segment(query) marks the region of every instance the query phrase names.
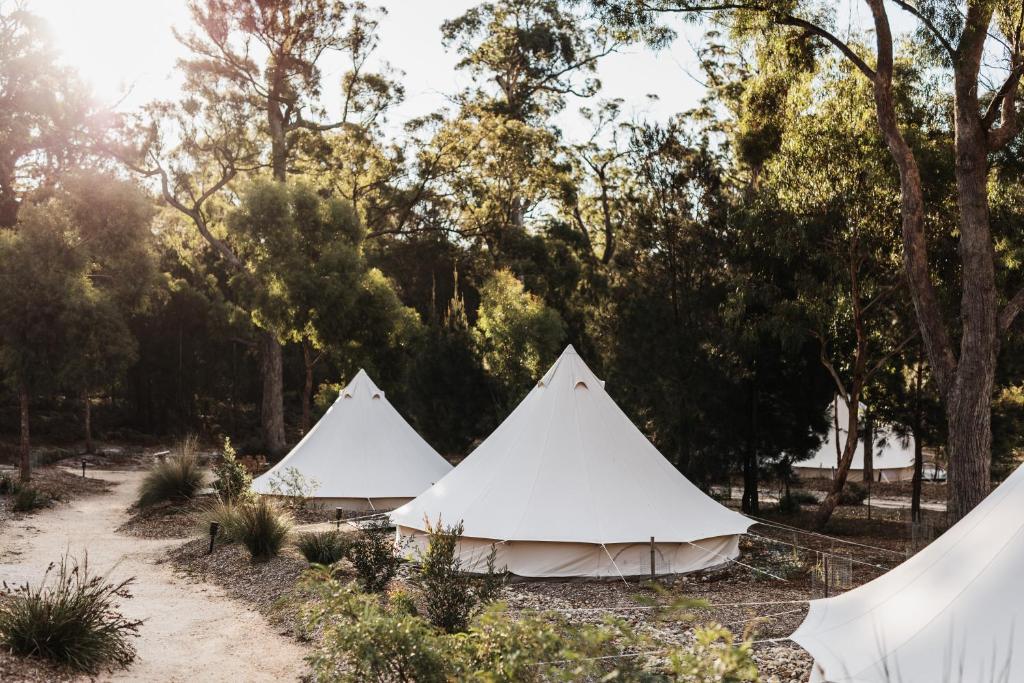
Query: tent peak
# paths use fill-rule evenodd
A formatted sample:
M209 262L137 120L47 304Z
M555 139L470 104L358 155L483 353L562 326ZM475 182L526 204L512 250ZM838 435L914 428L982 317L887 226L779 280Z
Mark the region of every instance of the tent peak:
M573 355L578 356L578 354L571 343L563 350L562 355Z
M364 369L360 368L354 376L342 390L339 398L352 398L358 393L367 393L373 398L382 398L384 394L375 384Z

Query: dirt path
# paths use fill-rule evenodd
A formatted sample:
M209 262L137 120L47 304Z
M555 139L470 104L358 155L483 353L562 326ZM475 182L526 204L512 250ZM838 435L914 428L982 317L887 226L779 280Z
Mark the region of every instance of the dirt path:
M140 539L115 533L115 529L127 518L125 510L134 497L141 471L94 471L94 475L118 484L111 494L87 497L25 519L9 521L0 535L0 579L10 583L37 582L49 564L67 550L80 559L87 549L90 567L115 579L136 576L132 599L122 605L123 612L131 618L146 619L136 643L139 655L129 670L101 677L105 681L295 681L305 672L304 651L293 641L277 634L259 614L249 610L227 597L222 589L208 584L193 584L173 574L169 565L159 563L167 548L181 541Z

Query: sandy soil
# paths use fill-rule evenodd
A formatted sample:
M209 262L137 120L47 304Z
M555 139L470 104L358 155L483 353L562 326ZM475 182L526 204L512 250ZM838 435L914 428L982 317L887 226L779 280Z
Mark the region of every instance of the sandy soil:
M127 520L127 510L143 472L94 470L92 474L117 484L111 494L84 498L22 520L10 520L0 538L0 579L12 583L37 582L50 564L67 551L80 559L87 553L90 567L115 579L136 576L132 599L122 604L123 613L132 618L146 620L135 643L139 653L131 669L100 677L102 681L296 681L306 669L303 659L305 652L296 642L275 632L261 615L230 599L222 588L203 583L191 583L173 573L170 566L162 563L167 549L181 541L143 539L116 534L115 529Z

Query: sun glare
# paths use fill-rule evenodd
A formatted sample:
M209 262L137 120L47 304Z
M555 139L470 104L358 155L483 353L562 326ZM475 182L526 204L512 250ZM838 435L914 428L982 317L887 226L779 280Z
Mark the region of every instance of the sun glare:
M187 26L188 14L184 0L33 0L27 5L31 11L41 16L49 23L54 42L61 53L63 62L75 68L84 80L91 84L97 97L103 102L113 102L125 97L125 104L130 106L167 95L168 87L178 82L173 67L182 50L172 34L172 26Z

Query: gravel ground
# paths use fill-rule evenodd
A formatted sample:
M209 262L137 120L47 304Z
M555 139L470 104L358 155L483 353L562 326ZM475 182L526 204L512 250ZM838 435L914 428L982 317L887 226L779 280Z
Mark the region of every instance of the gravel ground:
M197 517L209 502L201 499L196 499L184 504L161 503L146 509L132 507L128 509L129 519L116 530L120 533L141 538L183 539L196 536L199 532Z
M217 544L212 554L208 554L209 538L198 538L171 549L166 557L179 575L194 581L203 581L222 586L229 595L262 613L283 634L302 638L304 631L297 621L300 598L296 583L309 564L294 548L286 547L280 555L265 562L252 562L247 550L241 544Z

